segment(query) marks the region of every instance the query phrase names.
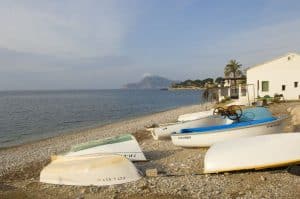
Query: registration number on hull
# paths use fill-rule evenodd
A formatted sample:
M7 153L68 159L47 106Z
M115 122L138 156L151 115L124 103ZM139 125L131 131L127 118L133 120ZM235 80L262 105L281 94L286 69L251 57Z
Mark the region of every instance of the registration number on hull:
M191 139L191 136L179 136L178 139Z

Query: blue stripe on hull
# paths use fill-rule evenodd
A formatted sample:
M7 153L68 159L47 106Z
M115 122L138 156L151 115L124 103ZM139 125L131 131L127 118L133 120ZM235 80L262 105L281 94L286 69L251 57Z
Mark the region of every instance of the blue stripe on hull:
M278 118L272 117L268 117L270 118L267 118L256 120L247 121L237 122L236 123L220 125L203 127L195 128L183 129L182 128L181 133L189 133L198 132L196 133L204 132L220 130L227 129L242 127L246 127L248 126L260 124L269 122L274 121Z

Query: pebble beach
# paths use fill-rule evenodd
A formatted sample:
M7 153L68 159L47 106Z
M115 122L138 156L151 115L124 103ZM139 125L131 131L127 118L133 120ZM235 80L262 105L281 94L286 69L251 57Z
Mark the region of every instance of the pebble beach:
M149 132L145 131L145 127L155 123L164 123L176 121L177 117L182 114L206 110L212 108L213 104L202 104L183 107L136 118L122 121L92 129L88 129L68 134L4 149L0 149L0 198L174 198L295 198L300 198L300 166L295 165L287 167L257 171L246 171L215 174L203 174L202 170L204 157L207 149L203 148L183 148L174 146L170 140L153 140ZM42 168L50 162L50 156L58 154L68 150L72 145L85 142L91 140L118 135L131 132L137 139L146 157L150 161L135 163L136 167L145 175L146 169L157 169L159 175L152 177L143 177L138 181L125 184L102 187L88 186L89 187L55 185L39 183L39 174ZM270 108L274 115L287 114L287 108L300 103L294 102L292 103L283 103L271 105ZM284 130L288 132L295 131L294 127L289 119Z

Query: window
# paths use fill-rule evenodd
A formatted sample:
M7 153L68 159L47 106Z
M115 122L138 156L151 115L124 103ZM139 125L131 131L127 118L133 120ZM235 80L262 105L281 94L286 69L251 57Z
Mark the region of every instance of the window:
M269 90L269 81L262 81L262 92L268 92Z
M285 91L286 89L286 85L282 85L282 91Z
M259 87L260 83L259 85L259 80L257 80L257 90L258 92L260 88Z
M294 87L297 88L298 86L298 82L294 82Z

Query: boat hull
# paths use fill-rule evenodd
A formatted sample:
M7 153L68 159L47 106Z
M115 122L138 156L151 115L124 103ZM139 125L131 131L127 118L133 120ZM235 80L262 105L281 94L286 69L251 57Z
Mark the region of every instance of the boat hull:
M141 178L136 168L131 161L122 156L118 155L101 155L97 156L89 156L71 157L61 156L54 160L41 171L40 178L40 182L54 184L67 185L71 185L90 186L88 185L102 186L125 183L137 180Z
M268 135L264 135L245 138L236 139L224 142L218 143L212 146L207 152L205 156L204 165L204 173L213 173L233 171L237 170L262 169L268 168L285 166L291 164L295 164L300 162L300 150L299 146L300 140L300 132L296 133L283 133Z
M196 120L183 122L179 122L171 124L166 125L162 125L158 127L151 129L151 131L152 135L155 140L161 139L165 139L170 138L171 134L174 133L178 133L182 130L180 129L191 128L192 128L204 126L210 126L215 125L228 124L232 123L232 121L228 119L226 119L219 117L215 117L211 116L213 117L207 117Z
M172 134L171 138L174 145L178 146L187 147L209 147L214 144L220 142L228 140L237 138L254 136L261 135L272 134L281 132L281 131L284 126L284 122L286 117L269 122L260 124L244 127L227 129L215 131L203 132L199 133L195 132L189 133L182 133Z
M208 110L210 111L205 111L192 113L181 115L178 117L178 121L182 122L195 120L199 119L213 115L213 110Z
M78 156L106 154L118 154L123 156L127 158L132 161L146 161L146 158L134 136L133 136L129 134L124 134L126 135L122 135L108 138L99 140L97 140L75 146L71 151L63 155L66 156Z

